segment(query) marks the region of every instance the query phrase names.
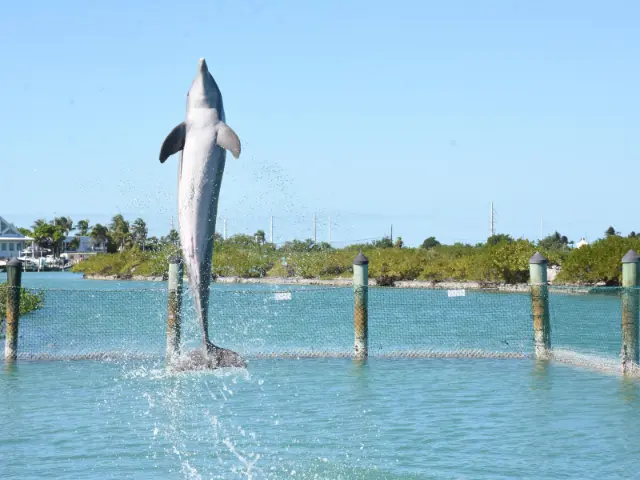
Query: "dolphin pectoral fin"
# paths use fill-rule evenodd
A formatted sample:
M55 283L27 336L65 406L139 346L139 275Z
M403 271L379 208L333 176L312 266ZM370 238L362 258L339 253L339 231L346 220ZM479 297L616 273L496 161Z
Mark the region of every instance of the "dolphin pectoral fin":
M240 156L241 148L240 140L234 131L227 125L221 121L217 125L217 143L220 147L230 151L236 159Z
M184 148L186 133L186 126L185 122L182 122L171 131L163 142L159 158L161 163L164 163L168 157L180 151Z

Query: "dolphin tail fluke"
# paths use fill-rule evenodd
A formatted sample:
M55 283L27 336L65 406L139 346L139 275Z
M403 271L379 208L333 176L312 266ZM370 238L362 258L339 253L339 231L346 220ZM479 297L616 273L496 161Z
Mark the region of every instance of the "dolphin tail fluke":
M238 158L241 152L241 145L240 140L237 135L227 124L220 120L217 125L217 135L216 142L220 147L230 151L234 157L234 158Z
M207 356L214 367L215 368L235 367L240 368L246 368L246 361L238 354L231 350L219 347L208 341L207 340L206 349Z
M160 162L164 163L168 157L184 149L186 134L186 126L185 122L182 122L173 129L167 136L162 145L159 157Z

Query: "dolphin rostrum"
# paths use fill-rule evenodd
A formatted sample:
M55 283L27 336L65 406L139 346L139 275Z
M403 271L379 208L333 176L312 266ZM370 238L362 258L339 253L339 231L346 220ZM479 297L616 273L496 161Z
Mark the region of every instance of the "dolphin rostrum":
M178 170L178 217L180 244L185 262L190 288L194 299L203 337L203 349L197 356L199 362L204 361L209 367L246 366L244 361L237 353L216 346L209 339L208 327L209 293L213 255L213 246L219 195L227 151L231 151L235 158L239 158L241 147L239 137L226 123L221 93L204 60L200 58L197 74L187 94L186 119L172 130L163 142L159 157L162 164L170 156L181 151Z

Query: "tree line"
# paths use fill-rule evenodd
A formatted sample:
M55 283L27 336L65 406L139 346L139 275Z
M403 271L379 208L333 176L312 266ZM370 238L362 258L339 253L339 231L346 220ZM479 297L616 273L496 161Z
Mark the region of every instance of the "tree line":
M459 243L445 245L431 235L417 248L406 247L400 236L393 241L388 236L366 243L337 248L325 242L315 242L311 239L296 239L277 245L266 241L264 231L258 230L252 235L238 234L225 239L216 232L215 237L212 277L234 276L247 278L272 277L330 278L351 276L353 259L359 250L370 258L369 274L383 285L391 285L400 280L471 281L513 283L528 282L529 258L538 250L549 259L549 264L562 267L557 282L591 284L602 282L608 285L619 285L621 272L620 258L631 248L640 251L640 236L632 232L624 237L611 226L605 232L604 237L580 248L558 231L538 241L517 238L501 233L488 237L486 241L474 245ZM178 233L172 230L158 249L142 250L134 246L121 249L116 255L99 255L75 266L74 271L126 277L134 275L166 276L169 257L179 251Z
M154 236L149 237L147 223L141 218L137 218L131 222L125 219L121 214L113 215L110 223L106 225L98 223L91 225L89 219L83 219L74 223L70 217L55 217L51 220L43 219L37 219L30 228L18 228L19 232L26 236L31 237L39 247L49 249L58 257L65 247L65 240L72 236L71 241L67 242L69 248L74 249L78 247L81 235L90 237L94 245L104 245L108 254L135 248L143 250L159 250L166 244L175 244L177 240L177 232L173 229L167 236L158 238Z
M125 219L121 213L113 216L109 224L105 225L98 223L92 226L87 218L75 222L69 217L55 217L51 220L39 219L34 222L31 228L18 228L21 233L34 239L39 246L53 250L55 254L61 253L65 240L74 231L75 235L70 243L72 248L77 246L80 236L89 236L95 244L106 245L108 254L128 250L135 247L141 250L159 250L166 244L177 245L179 240L178 232L172 228L166 236L149 236L146 222L140 216L131 222ZM253 235L237 234L225 240L219 233L215 232L215 240L218 244L226 242L235 245L267 245L265 230L258 229ZM575 243L557 231L536 242L531 242L545 250L567 251L574 247ZM286 242L279 247L272 246L283 250L304 251L328 250L333 248L328 242L315 243L311 238L303 240L294 239ZM388 235L364 244L354 244L349 247L366 248L406 248L400 235L393 241ZM480 248L486 245L496 245L503 241L509 243L516 241L511 235L501 233L489 237L486 242L476 243L475 247ZM419 248L430 249L443 246L433 235L425 239ZM605 232L605 238L622 235L611 225ZM470 244L454 243L454 247L470 247ZM635 238L640 235L633 231L628 234L628 238Z
M569 283L591 283L602 282L614 286L620 281L620 258L630 247L640 251L640 236L634 232L624 235L611 226L604 231L604 236L581 248L575 248L575 243L557 231L538 241L532 241L499 232L474 245L465 243L443 244L433 236L426 237L418 248L407 247L400 236L394 239L383 237L369 242L337 248L326 242L315 242L311 239L294 239L277 245L267 242L264 230L257 230L253 235L237 234L224 239L219 233L215 233L213 276L261 277L266 276L333 277L350 275L353 257L359 250L372 257L369 273L381 283L390 284L400 280L471 280L513 283L526 282L528 277L528 259L537 249L550 259L550 265L559 265L562 271L557 279ZM174 228L163 237L148 236L147 224L141 217L129 222L119 213L107 224L91 224L87 218L74 223L70 217L56 217L51 220L37 219L30 229L19 229L26 235L33 237L40 246L52 249L56 255L61 252L65 238L71 237L71 244L80 236L89 236L96 244L106 244L107 255L99 255L77 266L75 270L90 273L116 274L165 275L168 268L168 258L180 250L178 233Z

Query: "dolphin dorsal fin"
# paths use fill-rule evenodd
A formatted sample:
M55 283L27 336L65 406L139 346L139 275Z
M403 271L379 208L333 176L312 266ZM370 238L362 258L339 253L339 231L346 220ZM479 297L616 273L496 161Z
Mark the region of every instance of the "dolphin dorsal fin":
M234 131L227 124L220 120L217 124L217 135L216 142L220 147L230 151L236 159L240 156L241 148L240 140Z
M184 148L186 133L186 126L185 122L182 122L171 131L163 142L159 158L161 163L164 163L168 157L180 151Z

